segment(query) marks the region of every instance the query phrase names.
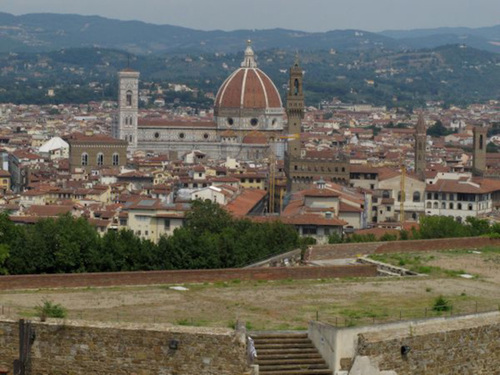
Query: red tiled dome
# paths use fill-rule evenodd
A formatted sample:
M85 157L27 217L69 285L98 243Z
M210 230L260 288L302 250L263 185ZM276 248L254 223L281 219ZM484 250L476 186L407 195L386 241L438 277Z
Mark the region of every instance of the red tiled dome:
M249 45L245 53L245 59L242 64L242 67L238 69L229 76L221 86L216 96L215 105L215 109L227 108L250 109L282 108L282 102L280 96L276 87L269 77L257 67L254 57L253 51Z

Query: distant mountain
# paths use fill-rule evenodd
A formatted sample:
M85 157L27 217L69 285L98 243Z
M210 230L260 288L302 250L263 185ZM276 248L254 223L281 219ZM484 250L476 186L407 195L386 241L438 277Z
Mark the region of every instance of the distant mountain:
M467 28L463 27L451 28L418 29L412 30L390 30L384 31L378 34L400 41L399 42L409 48L432 48L447 44L465 44L472 47L498 53L500 52L500 25L477 28Z
M310 33L283 29L261 30L239 30L228 32L218 30L214 31L202 31L167 25L157 25L136 21L124 21L109 19L97 16L88 16L61 14L31 14L16 16L6 13L0 13L0 51L10 52L27 51L47 51L65 48L95 47L121 49L137 54L142 54L187 51L214 52L234 52L242 49L245 40L252 39L259 49L276 48L310 50L332 48L342 50L356 49L363 50L376 47L398 48L398 42L382 35L356 30L331 31L324 33Z

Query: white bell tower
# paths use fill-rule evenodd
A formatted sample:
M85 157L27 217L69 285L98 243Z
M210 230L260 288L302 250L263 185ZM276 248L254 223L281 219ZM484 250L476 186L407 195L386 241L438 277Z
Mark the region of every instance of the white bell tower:
M140 73L128 68L118 72L119 84L118 109L118 115L113 123L112 132L112 136L117 139L126 140L128 143L128 150L134 151L137 147L138 125L138 103L139 89L138 91Z

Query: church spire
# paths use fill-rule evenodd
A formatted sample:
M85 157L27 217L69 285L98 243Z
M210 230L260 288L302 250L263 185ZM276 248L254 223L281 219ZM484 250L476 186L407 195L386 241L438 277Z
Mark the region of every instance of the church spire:
M243 62L241 63L241 67L246 68L257 68L257 64L255 60L255 54L251 46L251 40L247 40L247 45Z

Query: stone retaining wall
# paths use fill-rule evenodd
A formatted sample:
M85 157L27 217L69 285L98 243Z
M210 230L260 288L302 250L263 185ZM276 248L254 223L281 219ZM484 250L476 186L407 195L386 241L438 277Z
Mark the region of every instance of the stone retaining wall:
M421 335L417 333L412 335L410 331L405 337L399 337L386 340L380 340L367 334L360 334L357 355L370 357L377 364L380 371L393 371L398 375L434 374L445 375L467 374L482 375L500 374L500 320L473 327L458 327L452 330L446 330L444 326L442 330L437 327L436 331ZM410 347L409 353L405 355L400 354L402 345Z
M247 370L245 345L233 330L184 327L169 328L161 325L108 325L84 324L73 322L53 321L49 323L32 323L36 336L32 349L32 375L102 374L117 375L201 375L235 375L242 374ZM12 364L18 353L18 322L3 320L0 323L0 367L6 367L12 375ZM170 340L178 340L178 350L170 348Z

